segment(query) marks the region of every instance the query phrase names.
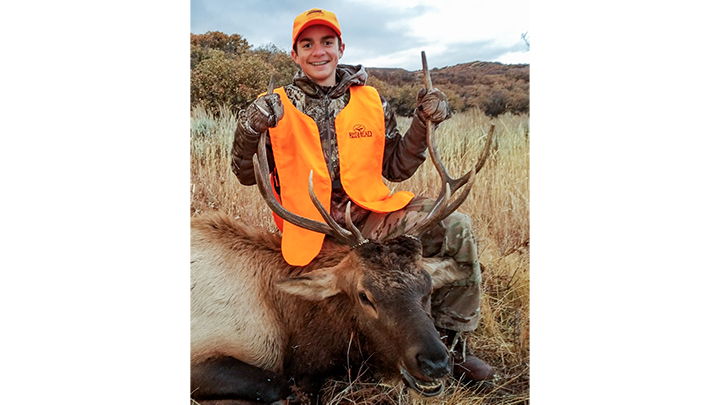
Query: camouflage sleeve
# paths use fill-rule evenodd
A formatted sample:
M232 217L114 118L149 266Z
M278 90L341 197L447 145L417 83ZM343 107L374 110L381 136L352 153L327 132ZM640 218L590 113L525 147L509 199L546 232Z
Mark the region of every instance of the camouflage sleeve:
M245 116L246 112L243 110L240 115L234 135L234 139L232 149L232 156L231 167L233 172L239 180L241 184L249 186L256 184L252 159L253 155L257 152L257 147L259 140L260 134L256 132L245 124L246 121ZM272 152L268 144L268 152L269 160L271 160ZM275 162L270 162L271 172Z
M403 137L401 136L397 127L397 121L394 113L385 99L381 97L385 117L386 137L383 161L383 176L390 181L398 182L410 178L421 164L425 161L427 147L425 133L426 135L426 125L415 113L410 127Z

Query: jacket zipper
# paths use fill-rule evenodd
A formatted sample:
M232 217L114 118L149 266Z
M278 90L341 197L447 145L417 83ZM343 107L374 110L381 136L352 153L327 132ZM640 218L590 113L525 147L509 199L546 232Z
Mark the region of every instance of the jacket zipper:
M325 120L326 132L328 135L328 141L332 141L329 139L331 135L330 126L329 102L328 93L324 93L324 98ZM335 173L334 166L332 160L334 156L330 156L330 162L327 162L331 181L335 181ZM332 155L333 150L330 150Z

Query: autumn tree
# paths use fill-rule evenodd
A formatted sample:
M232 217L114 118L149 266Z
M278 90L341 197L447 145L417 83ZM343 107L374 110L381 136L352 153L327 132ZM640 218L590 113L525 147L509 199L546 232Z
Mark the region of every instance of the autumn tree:
M201 61L210 58L210 52L213 50L222 52L226 58L234 59L240 57L250 49L249 43L241 36L237 34L228 35L221 32L214 31L203 34L191 34L191 69L195 68Z
M236 56L240 56L249 50L250 46L246 39L238 34L234 34L228 35L217 31L214 31L199 35L191 34L191 46L197 46L203 49L216 49L224 52L227 56L231 58Z
M253 53L274 68L274 80L276 87L283 86L291 83L294 76L300 69L289 54L272 44L267 44L251 51Z
M209 58L201 61L191 72L191 105L202 104L211 111L218 111L221 106L228 105L236 111L245 107L254 100L257 95L267 90L267 85L271 75L274 71L271 66L255 55L248 54L236 59L226 58L216 53Z
M277 87L289 84L298 68L288 53L270 44L253 50L246 40L237 34L228 35L217 31L199 35L191 34L191 106L202 104L211 111L217 112L222 105L227 105L236 111L246 107L259 94L266 91L271 74Z

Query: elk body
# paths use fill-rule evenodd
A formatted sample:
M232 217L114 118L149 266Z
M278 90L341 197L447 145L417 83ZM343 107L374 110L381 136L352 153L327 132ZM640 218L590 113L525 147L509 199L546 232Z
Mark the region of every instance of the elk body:
M437 380L449 373L448 354L433 325L430 313L431 278L422 266L421 245L416 239L406 236L383 242L369 242L351 251L346 247L328 240L319 256L307 266L300 268L287 265L281 256L279 237L250 228L218 213L195 218L192 223L192 381L195 398L238 398L268 402L283 398L289 394L289 378L293 376L299 388L311 394L317 392L326 377L347 375L346 366L358 373L360 367L368 367L382 374L409 374L409 382L429 394L442 388Z
M468 195L475 175L488 157L493 131L492 126L483 151L475 167L461 178L451 178L440 160L428 126L427 135L430 155L445 184L432 211L406 235L386 240L366 240L352 222L348 205L345 218L348 229L340 227L330 216L314 194L311 171L308 192L325 223L298 216L286 210L275 198L271 189L265 145L265 134L261 135L254 163L258 187L269 207L282 219L300 227L329 235L317 257L306 266L291 266L283 259L279 235L245 225L216 212L192 218L191 228L191 396L196 399L236 399L271 402L288 397L292 383L311 396L317 395L325 379L370 370L380 377L402 379L409 387L426 396L438 395L443 389L443 380L450 372L448 349L442 342L430 316L433 264L422 256L422 246L418 237L456 209ZM464 186L463 192L450 203L451 195Z

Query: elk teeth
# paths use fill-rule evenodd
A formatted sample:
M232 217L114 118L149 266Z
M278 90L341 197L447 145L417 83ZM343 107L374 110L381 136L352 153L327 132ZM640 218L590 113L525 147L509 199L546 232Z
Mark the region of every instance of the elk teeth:
M444 388L444 382L441 380L436 380L428 382L420 381L411 375L404 367L400 367L401 374L406 385L417 392L423 396L428 397L433 397L438 395L443 392Z

